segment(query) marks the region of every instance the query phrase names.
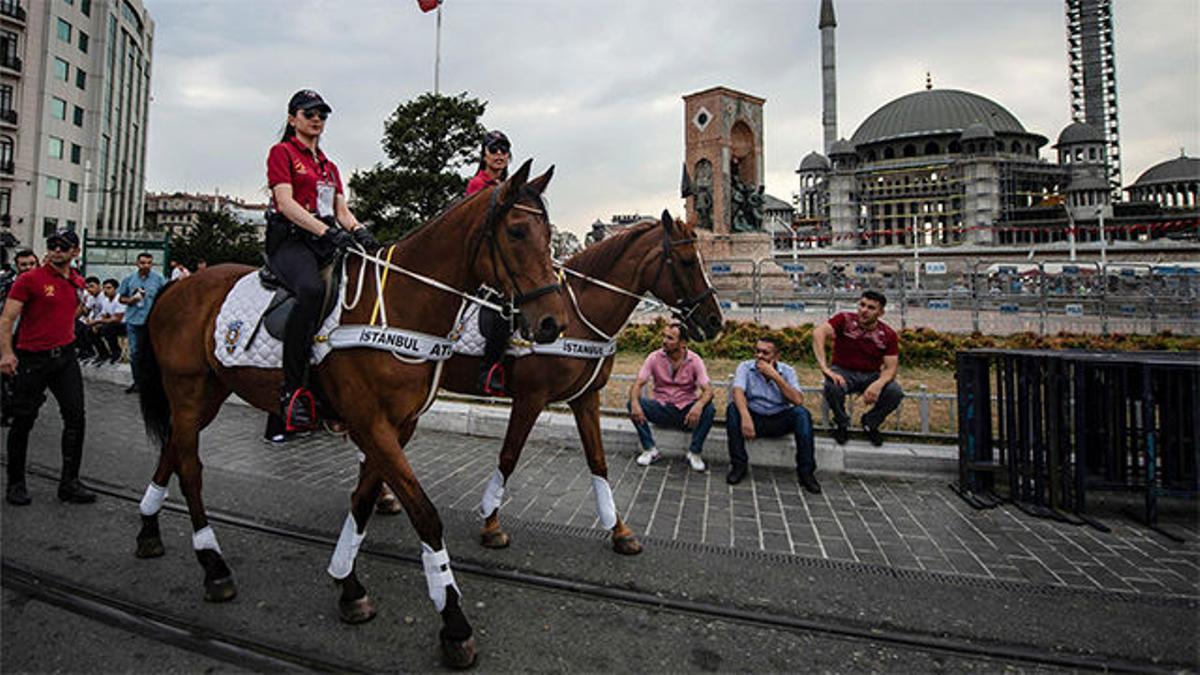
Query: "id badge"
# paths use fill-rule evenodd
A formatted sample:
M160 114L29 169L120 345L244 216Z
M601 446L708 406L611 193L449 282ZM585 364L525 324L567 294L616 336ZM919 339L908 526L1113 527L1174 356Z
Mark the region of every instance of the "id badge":
M333 207L335 191L335 187L332 183L320 182L317 185L317 215L322 218L326 217L330 217L334 215Z

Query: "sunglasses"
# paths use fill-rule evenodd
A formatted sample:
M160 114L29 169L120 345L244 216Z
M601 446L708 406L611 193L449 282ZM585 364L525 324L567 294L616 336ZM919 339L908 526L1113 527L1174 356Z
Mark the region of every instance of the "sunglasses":
M508 154L510 151L510 146L502 143L497 143L486 146L487 153L495 154Z
M47 242L47 250L55 251L68 252L73 249L72 245L62 240L54 240Z
M302 112L305 118L310 119L318 118L323 121L327 119L329 114L328 112L321 110L306 110Z

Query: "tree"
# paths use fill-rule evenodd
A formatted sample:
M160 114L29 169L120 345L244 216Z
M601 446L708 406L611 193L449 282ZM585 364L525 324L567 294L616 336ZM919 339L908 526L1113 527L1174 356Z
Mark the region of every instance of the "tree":
M233 262L255 265L261 264L262 246L257 229L253 225L241 222L228 213L219 210L216 212L200 212L198 223L173 237L170 243L170 257L193 270L200 259L210 264Z
M566 230L561 230L552 224L551 227L551 249L553 257L557 260L563 261L582 250L582 246L574 233Z
M381 240L396 238L420 225L439 213L454 199L463 194L466 182L460 171L477 161L479 141L485 130L479 120L487 104L464 94L449 96L427 93L400 105L385 123L382 145L388 160L351 176L349 186L355 195L350 205L360 220L372 223L374 234Z

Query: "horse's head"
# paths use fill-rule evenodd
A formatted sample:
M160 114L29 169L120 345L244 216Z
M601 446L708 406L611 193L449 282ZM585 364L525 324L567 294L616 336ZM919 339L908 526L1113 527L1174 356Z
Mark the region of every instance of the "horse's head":
M645 273L653 275L647 286L655 296L672 306L687 329L692 340L705 340L715 338L722 328L723 318L713 289L704 270L703 260L697 247L694 225L684 221L673 219L668 211L664 210L660 223L662 233L660 246L657 252L658 262L647 265Z
M551 228L542 195L553 174L553 167L537 178L528 180L532 160L527 160L508 180L493 188L483 198L488 200L487 214L476 244L473 262L477 274L482 282L504 292L519 312L519 325L523 337L542 343L554 342L567 323L566 309L561 294L560 280L553 267L551 253Z

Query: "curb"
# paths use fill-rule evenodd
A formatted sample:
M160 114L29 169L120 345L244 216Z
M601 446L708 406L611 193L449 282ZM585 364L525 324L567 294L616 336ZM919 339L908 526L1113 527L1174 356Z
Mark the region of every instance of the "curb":
M840 446L827 436L818 434L815 439L815 453L818 472L917 477L951 478L959 471L957 447L890 440L878 448L855 438ZM418 430L423 429L503 440L508 423L509 410L508 406L475 404L457 401L438 400L422 418ZM546 410L542 413L530 434L530 440L570 446L579 446L573 414ZM607 455L635 456L642 451L636 432L626 417L601 416L601 431ZM794 443L790 437L747 441L747 450L753 465L778 467L795 470ZM80 364L85 379L127 386L132 381L129 366L125 364L94 366ZM678 457L681 462L691 439L688 433L654 427L656 446L669 458ZM726 433L722 427L714 426L708 437L703 455L710 465L728 466ZM233 395L229 400L240 405L250 405L238 397Z

